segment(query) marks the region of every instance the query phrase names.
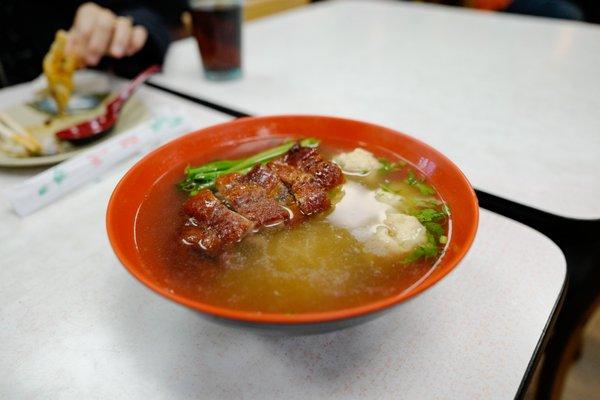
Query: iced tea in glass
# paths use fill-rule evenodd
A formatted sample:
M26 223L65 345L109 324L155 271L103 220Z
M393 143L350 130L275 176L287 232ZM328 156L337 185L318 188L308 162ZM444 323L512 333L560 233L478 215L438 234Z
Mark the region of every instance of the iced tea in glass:
M197 41L206 77L212 80L226 80L241 76L241 33L242 11L242 0L190 0L189 4L192 17L193 33Z

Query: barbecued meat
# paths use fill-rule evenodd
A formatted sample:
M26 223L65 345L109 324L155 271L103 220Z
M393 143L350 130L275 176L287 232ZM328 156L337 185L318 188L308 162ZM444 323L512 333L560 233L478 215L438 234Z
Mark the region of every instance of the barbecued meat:
M293 206L294 202L294 199L286 186L273 170L259 164L253 167L246 175L247 179L261 186L266 190L269 197L273 198L283 205L287 207Z
M305 148L296 144L284 155L274 160L268 164L268 169L274 171L281 180L288 186L295 198L302 213L306 215L310 215L327 210L331 206L327 191L343 183L344 179L341 169L335 164L324 159L315 148Z
M296 144L284 155L283 161L286 163L312 175L317 183L325 190L329 190L343 183L344 179L343 173L337 164L327 160L322 157L315 148L302 147Z
M274 160L268 164L268 168L276 173L279 178L289 187L292 193L295 198L299 208L303 214L310 215L330 209L331 204L326 190L321 187L314 177L314 176L299 169L285 162L285 156Z
M224 198L231 208L250 220L256 223L257 226L269 226L283 222L289 217L289 213L282 206L275 197L271 197L265 187L253 181L246 175L234 173L225 175L217 179L216 183L216 187L220 196ZM276 185L272 181L271 186Z
M186 214L192 217L190 226L183 227L182 238L187 244L197 244L203 251L209 255L216 255L229 246L240 241L253 230L254 226L253 222L239 214L229 209L220 201L216 198L210 190L204 189L194 196L189 198L183 205L183 209Z
M275 225L285 221L288 226L293 226L311 215L328 210L331 206L328 194L329 190L343 183L344 178L341 170L337 165L324 159L315 149L303 148L296 144L288 153L270 162L266 166L257 164L246 174L233 173L220 176L215 183L218 198L207 188L187 200L183 206L185 213L192 217L182 231L182 239L189 244L196 244L208 255L215 256L231 245L240 241L256 228Z

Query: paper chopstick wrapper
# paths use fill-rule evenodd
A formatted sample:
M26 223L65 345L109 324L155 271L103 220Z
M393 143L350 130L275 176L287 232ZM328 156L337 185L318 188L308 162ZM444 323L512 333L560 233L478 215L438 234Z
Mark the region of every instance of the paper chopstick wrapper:
M186 132L192 128L189 118L185 112L179 109L163 107L155 110L151 119L145 122L95 146L90 149L35 176L8 190L3 194L19 216L26 216L60 198L66 194L99 176L120 162L138 153L146 151Z

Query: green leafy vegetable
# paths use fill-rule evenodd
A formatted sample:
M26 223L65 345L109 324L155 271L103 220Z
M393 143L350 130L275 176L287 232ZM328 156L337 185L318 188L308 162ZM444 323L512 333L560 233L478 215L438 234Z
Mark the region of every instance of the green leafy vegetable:
M411 186L413 186L417 188L422 195L434 195L437 193L436 192L433 188L417 178L416 177L413 171L409 171L407 175L407 177L406 182Z
M399 169L405 166L407 164L406 163L402 161L392 162L386 158L384 157L379 157L378 160L382 166L378 169L383 172L391 172Z
M216 179L223 175L235 172L242 173L246 173L255 165L259 163L263 164L286 153L294 145L295 141L287 141L280 145L253 155L247 158L236 160L218 160L196 167L187 167L185 171L185 179L179 183L179 187L191 195L195 195L201 190L214 187ZM307 138L300 141L301 147L317 147L320 143L319 139Z
M413 171L409 171L407 175L407 179L406 180L408 184L412 186L416 185L419 181L416 178Z
M414 215L421 223L433 221L438 221L442 220L446 218L446 214L442 211L440 211L430 208L425 209L421 210Z
M427 232L427 242L423 245L418 247L404 259L403 263L410 263L418 260L422 258L428 258L437 256L441 249L439 245L444 245L447 243L448 239L444 231L442 224L449 216L449 209L445 204L441 204L440 209L430 208L422 209L413 214L423 225Z
M315 148L319 146L320 142L320 140L315 138L305 138L300 141L300 146L303 147Z
M444 233L444 231L442 227L439 223L435 222L424 222L423 224L427 231L431 233L436 237L441 237Z
M390 193L394 194L397 194L397 191L391 188L389 184L387 183L383 183L379 185L382 191Z
M418 247L403 260L403 264L408 264L416 261L422 258L429 258L437 256L438 252L438 247L435 239L433 235L427 232L427 242L424 244Z
M432 195L436 194L436 191L430 186L424 183L422 183L420 182L415 185L420 192L424 195Z

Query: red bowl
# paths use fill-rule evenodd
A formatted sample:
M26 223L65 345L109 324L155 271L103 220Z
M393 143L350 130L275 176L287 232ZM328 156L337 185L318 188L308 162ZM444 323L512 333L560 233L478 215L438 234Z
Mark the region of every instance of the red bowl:
M151 289L169 299L224 321L264 328L301 331L321 331L335 329L361 322L424 291L440 280L455 268L468 251L476 234L479 213L477 198L469 182L456 165L435 149L412 137L384 127L358 121L333 117L285 115L245 118L199 130L164 145L146 156L129 170L116 187L109 202L106 221L109 240L117 256L130 273ZM148 273L136 242L134 232L137 212L145 197L156 182L167 172L175 168L182 170L191 160L203 162L217 158L224 148L230 149L237 144L251 140L275 137L315 137L343 147L361 146L379 153L396 153L419 169L436 188L452 211L452 230L447 249L432 272L417 286L393 296L356 307L324 312L292 314L259 313L244 311L211 305L174 293L162 282L156 280Z

